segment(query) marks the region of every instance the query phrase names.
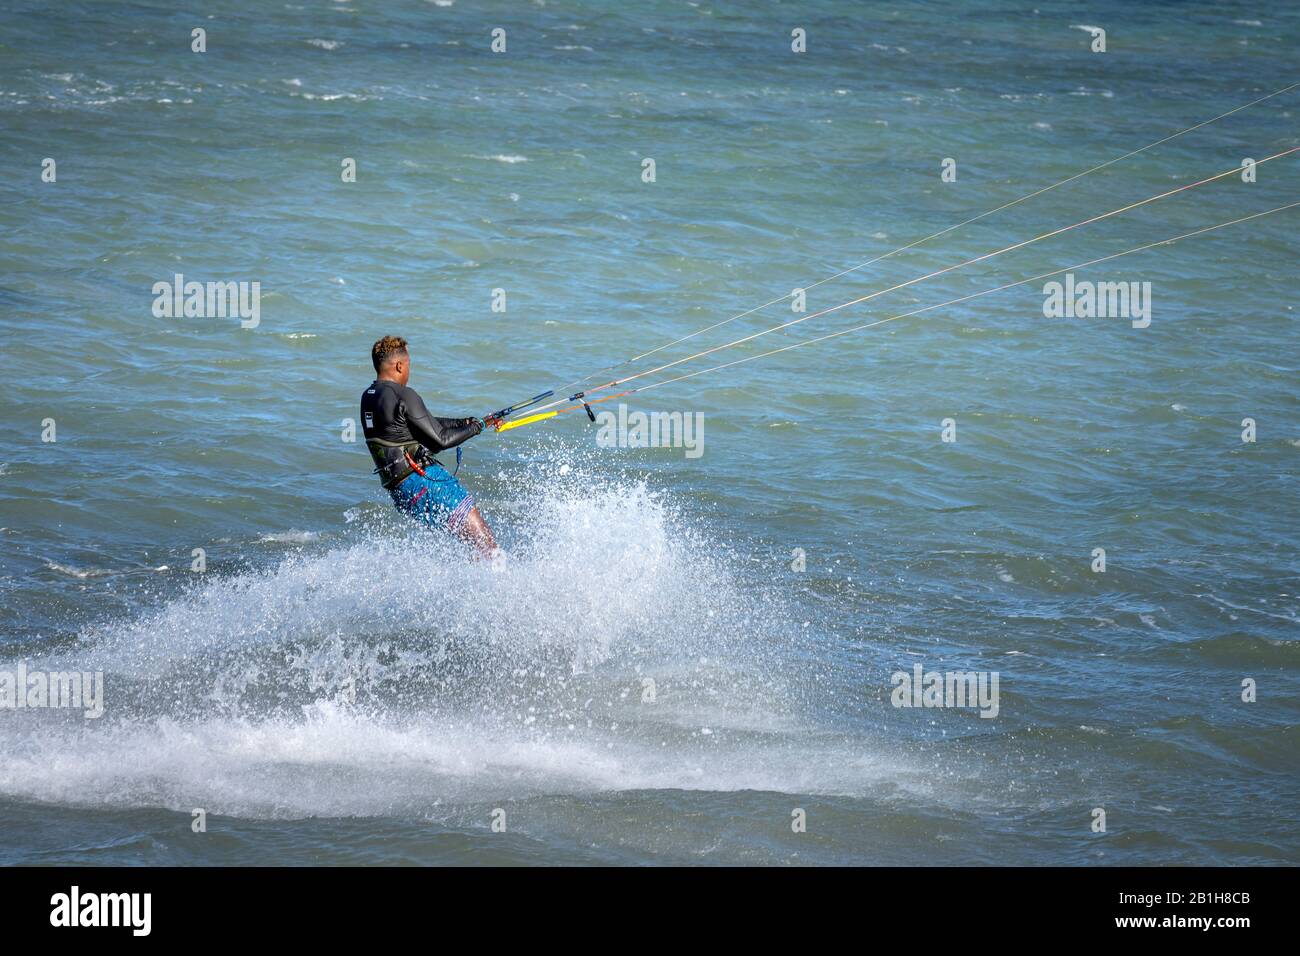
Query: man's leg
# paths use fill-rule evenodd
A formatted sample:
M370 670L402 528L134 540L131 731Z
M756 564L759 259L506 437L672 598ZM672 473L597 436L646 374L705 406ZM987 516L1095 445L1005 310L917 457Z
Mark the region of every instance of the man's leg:
M482 516L477 507L473 507L465 519L455 531L456 535L462 540L477 548L481 556L489 558L494 557L498 549L492 533Z

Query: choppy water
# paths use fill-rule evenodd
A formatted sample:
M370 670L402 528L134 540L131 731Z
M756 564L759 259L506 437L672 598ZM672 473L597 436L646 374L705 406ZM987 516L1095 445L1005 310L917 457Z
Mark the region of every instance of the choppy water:
M1256 3L1066 5L597 3L219 3L199 17L160 3L11 5L0 15L0 306L6 398L0 409L0 666L104 671L106 714L0 710L0 862L347 863L447 862L1298 863L1300 679L1294 211L1121 260L1079 277L1153 282L1154 321L1044 319L1041 282L652 391L631 407L705 414L704 451L596 449L593 429L576 416L470 442L462 474L512 556L503 570L467 563L450 543L414 532L390 514L362 448L339 437L369 376L368 344L387 331L413 340L416 386L438 413L481 413L764 302L1297 81L1297 11ZM808 293L814 311L1299 144L1296 90ZM1255 185L1229 179L764 338L710 365L1298 200L1295 156L1261 166ZM153 317L151 285L174 275L262 282L261 323ZM1000 673L1000 713L890 707L891 673L924 667ZM792 317L780 303L655 357L673 358ZM1109 52L1090 54L1085 25L1107 28ZM208 29L208 53L189 52L192 27ZM189 832L194 807L210 813L208 835ZM807 29L809 52L789 52L792 28ZM342 158L358 160L358 182L340 183ZM939 182L943 158L958 160L957 183ZM487 49L496 26L507 29L507 54ZM45 156L57 160L57 183L38 180ZM190 572L193 548L206 549L208 572ZM1258 681L1258 702L1241 702L1242 679ZM507 289L508 312L491 311L492 289ZM1107 810L1106 834L1089 831L1095 807ZM657 182L640 181L642 158L656 159Z

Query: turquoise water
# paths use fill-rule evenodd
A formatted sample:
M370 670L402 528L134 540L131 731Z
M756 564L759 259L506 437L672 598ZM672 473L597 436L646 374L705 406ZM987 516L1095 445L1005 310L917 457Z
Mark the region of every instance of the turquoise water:
M354 2L216 3L199 16L159 3L11 4L0 16L0 317L7 396L0 413L0 667L104 672L105 715L0 710L0 863L1300 863L1300 799L1295 209L1079 271L1078 279L1152 282L1152 321L1044 318L1042 281L627 397L628 409L703 414L703 448L601 448L581 412L468 443L462 475L510 556L495 570L391 515L362 445L343 440L381 333L411 339L416 386L437 414L483 414L759 305L1294 83L1300 12L1248 4L1040 5ZM808 292L809 314L1297 145L1297 89ZM678 367L707 367L1297 201L1299 159L1261 164L1254 185L1233 176ZM892 673L924 668L999 672L1000 713L891 707ZM260 320L154 317L152 286L180 272L190 279L260 281ZM780 302L652 357L669 361L794 318ZM1108 52L1090 53L1088 25L1107 29ZM207 53L189 52L193 27L207 29ZM789 51L794 27L807 30L808 53ZM208 812L207 835L189 829L194 808ZM492 28L506 29L507 52L490 52ZM57 160L57 182L40 182L43 158Z

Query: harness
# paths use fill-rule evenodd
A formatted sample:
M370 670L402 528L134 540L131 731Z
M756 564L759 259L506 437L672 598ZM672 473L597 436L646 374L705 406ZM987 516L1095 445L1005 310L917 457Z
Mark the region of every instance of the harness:
M393 488L414 473L433 481L451 480L458 472L463 458L463 448L456 446L456 470L445 477L429 477L426 468L437 463L436 459L428 449L416 442L397 443L373 438L365 442L377 467L372 472L380 476L381 484L386 488Z
M414 460L408 451L405 452L406 460L414 472L429 480L438 481L444 481L453 479L458 472L462 461L463 453L463 448L457 445L455 449L456 455L456 466L454 471L450 475L445 478L438 478L428 479L428 476L419 463ZM426 461L426 464L436 460L430 455L426 455L430 461ZM427 453L426 449L420 448Z

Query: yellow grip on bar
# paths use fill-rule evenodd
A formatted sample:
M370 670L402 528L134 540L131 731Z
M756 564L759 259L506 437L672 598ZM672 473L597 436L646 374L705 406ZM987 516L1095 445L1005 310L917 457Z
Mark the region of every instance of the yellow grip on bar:
M515 428L535 422L551 418L557 415L559 411L550 411L526 417L518 420L503 422L497 429L498 432Z

